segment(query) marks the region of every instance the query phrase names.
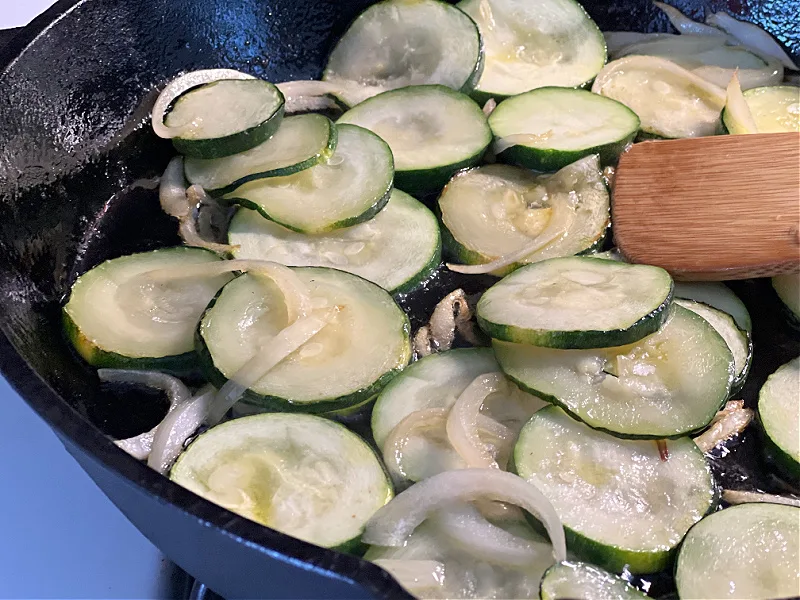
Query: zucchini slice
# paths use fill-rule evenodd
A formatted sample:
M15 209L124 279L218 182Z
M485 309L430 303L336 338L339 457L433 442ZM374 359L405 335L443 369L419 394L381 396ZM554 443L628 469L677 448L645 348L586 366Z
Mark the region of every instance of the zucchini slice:
M580 562L561 562L555 564L545 572L540 585L540 600L594 600L605 599L626 600L644 600L648 597L623 579L596 566Z
M510 342L565 349L586 349L612 347L634 343L657 331L666 319L672 299L672 277L661 268L644 265L636 265L588 257L568 257L552 259L523 267L503 279L485 292L477 304L477 319L481 329L493 338Z
M450 408L457 398L475 378L483 374L499 371L499 367L490 348L468 348L451 350L427 356L412 364L384 388L378 397L372 412L372 433L377 446L382 448L391 432L402 420L413 412L433 408ZM463 462L449 443L443 431L430 430L417 435L405 445L402 461L409 478L413 481L420 480L445 470L463 467ZM482 410L488 416L517 432L536 410L546 405L542 400L521 391L511 384L508 394L498 392L488 396Z
M769 377L759 392L758 405L759 418L766 434L769 448L772 457L780 468L794 479L800 478L800 356L781 367Z
M794 86L770 86L746 90L743 95L746 103L755 122L758 133L774 133L800 131L800 87ZM730 134L745 133L726 108L722 116L725 126Z
M238 258L261 259L292 266L315 266L335 268L356 274L394 293L411 291L428 278L438 266L441 258L441 239L437 220L428 208L404 192L394 189L386 206L368 222L324 234L312 235L299 234L265 219L255 211L241 208L234 217L228 229L228 243L239 247L233 253Z
M732 316L720 310L703 303L688 300L676 299L675 303L697 314L707 321L723 338L731 351L734 359L735 374L730 393L734 394L742 388L749 372L752 361L753 347L750 333L738 327Z
M411 355L408 319L389 294L376 285L349 273L331 269L306 267L292 269L308 287L315 307L339 306L337 317L309 342L282 362L245 393L244 401L271 410L322 413L339 410L360 404L376 393L409 362ZM248 361L262 342L288 325L282 294L271 281L246 274L235 278L222 289L203 315L197 333L198 352L209 380L219 387Z
M667 320L659 331L632 345L597 350L557 350L494 340L493 345L498 362L505 373L523 389L564 408L572 415L590 426L620 437L658 439L679 437L701 429L709 423L728 397L734 366L733 356L723 338L703 318L679 306L673 306Z
M771 281L773 287L782 302L794 317L797 323L800 323L800 274L788 274L779 276L773 277Z
M464 0L457 5L475 20L484 39L485 49L485 66L476 90L482 101L490 97L499 98L519 94L535 88L548 86L579 87L591 81L604 66L606 59L606 46L602 33L580 5L572 0L539 0L535 2L521 2L514 0Z
M574 554L613 572L621 572L624 567L633 573L656 573L669 565L674 550L691 526L714 508L716 497L714 480L704 455L692 440L686 437L668 442L669 460L662 461L656 444L651 441L622 440L592 429L570 417L557 407L549 407L536 413L522 430L514 451L514 460L518 474L535 485L552 503L564 524L568 548Z
M219 158L247 151L261 144L276 132L283 118L284 110L284 97L275 85L259 79L230 79L212 82L189 90L177 99L164 120L167 127L182 127L195 123L189 132L173 139L173 145L181 154L206 159Z
M748 332L752 331L752 322L747 307L729 287L719 282L675 282L674 297L692 300L705 304L731 315L739 328Z
M496 139L494 148L500 161L539 171L555 171L587 155L599 154L602 164L615 164L623 150L636 136L640 124L638 116L622 103L584 90L553 87L543 87L502 101L489 116L489 124Z
M214 277L181 280L162 284L155 284L145 279L138 284L135 277L157 269L216 262L220 260L213 252L198 248L176 247L125 256L106 261L80 276L73 285L70 297L63 310L63 320L67 335L79 354L90 364L97 367L157 370L182 375L193 371L196 364L194 349L194 331L207 304L232 275L226 274Z
M185 175L190 184L200 185L208 192L216 196L225 194L250 181L265 178L289 175L311 167L331 156L336 146L336 128L331 120L319 114L305 114L284 118L274 135L259 145L247 151L218 159L203 159L190 157L185 160Z
M351 125L337 125L337 147L332 156L308 169L286 176L261 179L246 183L223 197L228 201L259 212L263 217L294 231L302 233L322 233L358 224L370 219L385 206L391 193L394 174L392 152L384 141L368 130Z
M587 251L604 238L609 222L609 193L603 182L597 155L592 155L576 162L549 176L537 176L521 168L503 165L486 165L456 175L444 189L438 201L443 225L443 241L448 252L458 262L471 265L484 264L533 245L532 251L528 256L495 274L501 275L522 265L556 257L570 256Z
M752 503L730 507L706 517L689 531L678 554L675 575L677 590L680 598L771 598L771 599L800 597L800 526L800 507L761 503Z
M455 7L437 0L385 0L369 7L355 20L331 53L322 79L329 81L343 80L377 88L392 89L413 85L438 84L467 92L474 88L483 66L482 42L476 24L466 15Z
M632 109L640 118L642 131L648 134L666 138L679 138L715 135L721 127L720 114L726 102L726 91L674 63L659 57L633 55L611 62L599 73L592 86L592 92L617 100Z
M364 525L375 512L393 497L392 487L379 460L367 443L343 426L327 419L309 415L272 413L236 419L215 427L198 437L179 458L169 475L173 481L219 505L251 520L316 545L347 551L358 550Z
M492 138L486 117L478 105L467 96L441 85L409 86L379 94L361 103L340 117L337 123L351 123L371 130L387 142L394 154L397 187L411 194L420 194L440 190L457 170L474 165L481 159Z

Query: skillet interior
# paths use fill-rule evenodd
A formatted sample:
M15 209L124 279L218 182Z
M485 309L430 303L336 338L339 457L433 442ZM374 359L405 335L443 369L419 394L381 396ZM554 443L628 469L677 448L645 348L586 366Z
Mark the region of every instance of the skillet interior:
M135 181L160 174L173 152L170 144L153 136L146 121L159 85L182 70L212 67L237 68L274 81L318 77L333 42L370 0L81 0L63 0L0 51L0 341L0 369L29 403L53 426L92 474L110 485L135 489L139 497L176 505L184 517L207 524L239 544L253 541L256 554L263 557L263 548L337 572L344 580L327 582L326 596L356 597L366 592L348 585L347 580L360 581L371 593L399 595L399 588L379 570L356 559L321 550L241 519L162 479L112 446L101 433L122 436L134 434L159 420L163 406L154 398L112 396L99 388L96 377L70 351L61 334L59 306L77 275L108 258L177 242L174 225L160 212L154 191L130 187ZM743 396L752 407L759 387L774 368L798 354L798 337L787 332L774 293L765 281L736 283L754 318L755 363ZM742 15L773 33L795 57L800 53L800 31L795 0L714 0L709 6ZM741 443L714 465L727 487L779 490L759 452L753 427ZM602 29L666 31L669 24L646 0L594 1L583 3ZM261 577L251 576L253 584L227 584L224 567L210 577L201 564L182 561L175 544L165 544L155 526L144 531L184 567L230 596L266 594ZM417 324L426 318L437 298L460 284L476 290L480 282L442 273L428 288L403 300ZM677 5L693 16L702 15L702 0L683 0Z

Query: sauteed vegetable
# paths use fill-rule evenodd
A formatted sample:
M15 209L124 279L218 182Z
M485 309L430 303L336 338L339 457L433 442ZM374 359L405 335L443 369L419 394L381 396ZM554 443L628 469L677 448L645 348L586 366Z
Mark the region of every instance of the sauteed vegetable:
M103 380L161 388L169 397L170 409L158 427L116 445L201 496L255 521L320 546L361 554L390 572L411 593L422 598L640 598L652 591L647 576L674 568L678 595L688 598L800 596L800 488L800 387L798 358L780 368L764 385L755 408L735 398L747 379L753 353L750 316L741 301L724 284L676 282L658 267L630 264L608 244L614 163L628 144L647 138L800 130L800 93L782 77L797 66L765 32L718 12L699 24L658 1L680 34L602 33L574 0L465 0L456 6L435 0L383 0L358 17L333 50L321 81L267 82L227 68L190 72L168 83L152 110L153 130L179 151L160 180L160 205L176 222L185 245L110 259L79 277L62 312L68 338ZM734 444L758 408L758 429L787 493L780 496L720 490L709 466L708 452ZM452 289L415 332L401 299L427 286L443 269L494 280L476 296ZM792 328L800 317L800 274L773 280ZM209 212L227 226L222 233L207 226Z

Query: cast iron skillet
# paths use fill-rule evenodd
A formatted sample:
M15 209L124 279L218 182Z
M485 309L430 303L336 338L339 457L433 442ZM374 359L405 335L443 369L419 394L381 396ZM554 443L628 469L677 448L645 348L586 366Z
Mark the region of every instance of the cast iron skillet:
M296 540L236 516L169 482L113 446L108 436L128 436L147 429L160 419L164 401L139 393L113 394L99 387L96 376L73 355L61 335L59 307L77 275L108 258L178 242L174 224L161 214L154 192L131 186L136 180L160 174L173 152L169 144L156 138L147 127L149 108L160 85L183 70L229 66L275 81L318 77L332 44L369 0L62 0L22 31L0 53L0 371L59 436L72 454L110 498L144 534L181 567L226 597L341 598L400 597L405 595L393 580L374 565ZM798 339L787 332L776 298L765 281L739 283L735 288L748 302L755 326L755 365L744 394L751 406L766 375L798 353ZM726 9L768 29L796 56L800 53L797 0L710 0L712 9ZM714 468L727 487L779 490L752 430ZM669 24L644 0L588 0L583 3L602 29L666 31ZM481 282L442 274L425 290L403 301L417 324L426 318L435 300L459 284L475 290ZM680 7L694 16L702 14L703 0L680 0Z

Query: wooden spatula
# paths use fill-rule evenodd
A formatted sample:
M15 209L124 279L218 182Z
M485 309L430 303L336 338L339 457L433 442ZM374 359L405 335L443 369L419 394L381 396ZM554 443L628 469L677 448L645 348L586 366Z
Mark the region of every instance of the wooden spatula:
M767 276L800 271L800 133L774 134L736 135L637 143L622 156L614 178L612 201L612 223L616 244L623 254L634 262L662 266L678 280L725 280Z

